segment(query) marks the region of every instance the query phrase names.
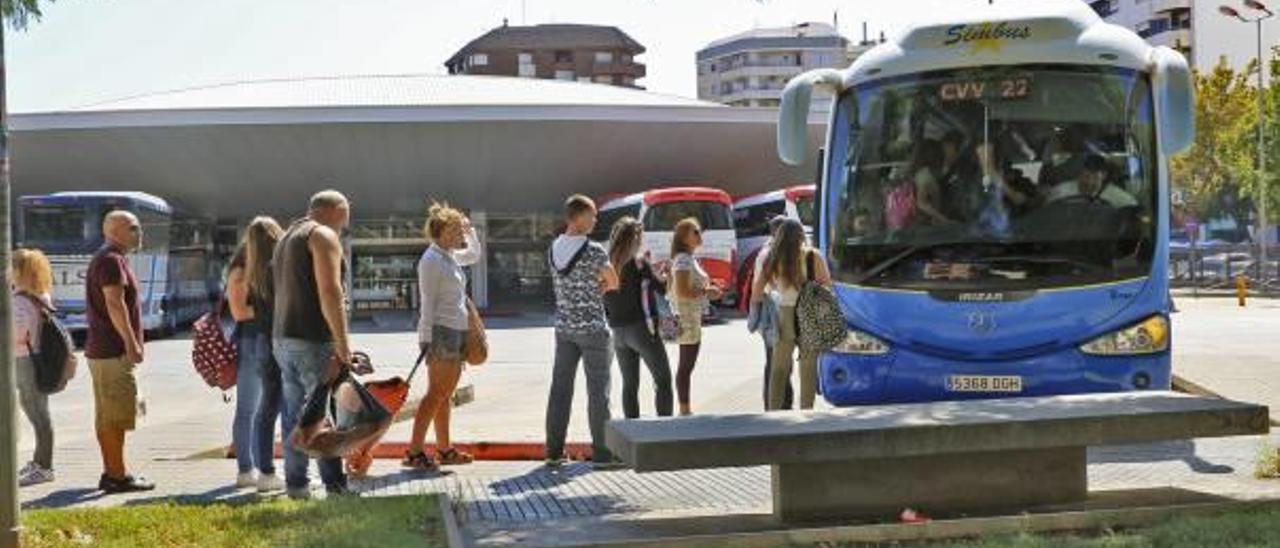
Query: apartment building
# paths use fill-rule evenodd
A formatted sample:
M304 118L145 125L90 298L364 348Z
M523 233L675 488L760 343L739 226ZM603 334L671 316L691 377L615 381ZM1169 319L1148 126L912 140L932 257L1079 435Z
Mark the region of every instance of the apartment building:
M495 75L590 82L634 88L643 88L637 82L646 75L646 66L634 59L646 50L641 44L616 27L572 24L546 24L530 26L510 26L505 21L502 25L473 40L444 62L449 74Z
M1222 58L1239 71L1257 56L1256 30L1254 26L1220 13L1218 8L1224 5L1232 7L1247 17L1262 14L1245 6L1242 0L1089 0L1088 4L1107 21L1131 29L1153 45L1170 47L1183 53L1196 70L1211 70ZM1263 23L1263 40L1264 56L1280 39L1280 18ZM1280 0L1272 0L1272 10L1280 6Z
M712 42L696 54L698 98L733 106L774 107L779 105L782 90L789 79L808 70L827 67L846 68L851 61L850 54L862 51L856 48L850 48L850 41L840 35L835 27L827 23L808 22L785 27L754 29ZM828 101L814 100L814 109L822 111L829 109Z

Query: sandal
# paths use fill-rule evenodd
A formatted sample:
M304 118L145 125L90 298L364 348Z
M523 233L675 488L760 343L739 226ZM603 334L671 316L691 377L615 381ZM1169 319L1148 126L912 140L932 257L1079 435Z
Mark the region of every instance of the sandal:
M441 465L463 465L472 463L475 459L471 454L459 451L453 447L438 451L437 457Z
M407 451L401 465L406 468L429 471L433 471L438 470L438 464L433 461L430 456L421 450L417 451Z

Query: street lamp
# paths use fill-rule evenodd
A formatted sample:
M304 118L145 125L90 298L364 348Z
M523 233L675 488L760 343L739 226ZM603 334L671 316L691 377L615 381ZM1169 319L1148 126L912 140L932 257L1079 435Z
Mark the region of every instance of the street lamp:
M1258 108L1259 120L1257 136L1257 166L1259 181L1259 200L1258 204L1260 261L1259 268L1259 286L1265 288L1268 261L1267 244L1267 199L1265 141L1265 127L1266 123L1264 97L1264 66L1262 40L1262 22L1277 15L1259 0L1243 0L1244 6L1261 13L1253 18L1247 18L1234 8L1224 5L1219 7L1219 13L1246 23L1254 23L1256 31L1258 69Z

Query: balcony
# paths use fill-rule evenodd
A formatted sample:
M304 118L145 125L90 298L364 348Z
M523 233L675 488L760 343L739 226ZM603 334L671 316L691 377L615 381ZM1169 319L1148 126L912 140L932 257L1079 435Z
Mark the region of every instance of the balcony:
M596 63L592 65L592 70L594 74L631 76L636 79L643 78L646 74L646 65L642 63L632 62L627 63L617 62L609 63Z
M1192 0L1151 0L1151 7L1152 11L1158 13L1183 9L1190 10L1192 6Z
M754 76L760 77L781 76L789 78L801 74L805 69L803 65L788 64L744 63L736 66L728 67L719 73L722 79L744 78Z
M1170 28L1160 32L1151 34L1146 37L1148 42L1154 46L1165 46L1177 49L1186 48L1192 46L1192 36L1190 28Z
M742 88L723 93L713 99L719 102L726 103L745 100L779 99L782 93L783 87L761 87L752 88Z

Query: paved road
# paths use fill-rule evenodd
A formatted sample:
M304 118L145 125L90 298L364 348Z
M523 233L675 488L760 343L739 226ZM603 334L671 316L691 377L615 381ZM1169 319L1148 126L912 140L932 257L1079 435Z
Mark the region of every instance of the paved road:
M204 386L189 364L190 340L176 338L147 343L147 362L140 371L150 411L129 446L131 463L160 483L161 491L144 496L99 498L91 489L100 470L92 433L92 414L87 369L52 404L57 434L56 465L60 478L55 484L23 490L22 502L41 506L110 505L165 496L190 495L202 499L244 496L225 486L234 478L234 463L224 460L184 460L180 458L228 442L233 405L223 402L220 394ZM1231 301L1179 299L1182 312L1176 316L1175 370L1230 397L1262 402L1280 409L1280 395L1269 382L1280 338L1269 335L1280 329L1280 303L1254 301L1248 309L1238 310ZM476 390L476 401L455 413L455 438L459 441L541 441L552 348L551 330L543 317L491 321L491 362L466 373ZM1109 449L1095 455L1089 472L1099 485L1188 485L1200 482L1219 490L1267 492L1270 486L1248 479L1260 440L1245 438ZM704 355L694 376L694 410L700 413L750 411L760 409L761 349L758 339L747 335L740 320L707 328ZM377 493L401 490L473 489L471 509L480 517L497 515L503 498L535 505L540 499L512 486L538 479L526 464L487 463L458 469L448 482L419 481L399 475L394 462L379 462L374 471L391 479L368 486ZM364 332L355 337L356 346L369 350L381 368L376 377L405 373L416 352L412 332ZM702 481L683 476L666 478L713 498L700 501L681 495L624 500L626 508L669 508L674 504L712 505L717 489L730 488L744 508L764 501L756 488L725 484L713 474ZM606 479L630 475L594 475L564 486L580 496L606 501L619 486ZM571 440L588 441L583 383L580 377L575 412L570 431ZM643 413L652 415L652 389L645 384L641 397ZM408 440L408 422L394 426L387 439ZM21 418L23 440L19 447L24 456L31 448L29 429ZM743 481L758 483L758 472L745 472ZM615 381L613 409L619 414L618 385ZM503 477L522 478L515 484L500 483ZM424 380L414 385L415 394L425 390Z

